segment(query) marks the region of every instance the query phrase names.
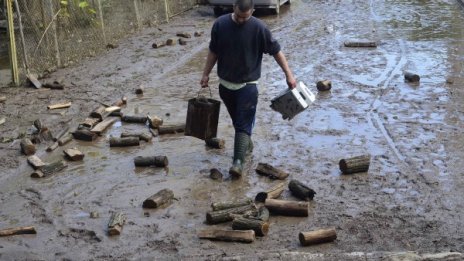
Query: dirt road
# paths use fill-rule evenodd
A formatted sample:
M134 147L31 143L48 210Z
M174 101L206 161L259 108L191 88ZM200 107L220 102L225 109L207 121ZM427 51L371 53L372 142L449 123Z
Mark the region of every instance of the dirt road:
M232 180L227 176L220 182L209 179L209 169L215 167L226 173L231 163L233 144L233 129L225 108L221 108L218 136L226 140L226 149L210 150L198 139L177 135L161 136L136 148L109 148L108 139L128 130L146 130L146 126L117 122L95 142L73 142L50 153L45 152L46 144L39 145L37 155L48 162L61 158L63 148L77 147L86 154L83 162L70 162L67 169L51 177L39 180L28 177L32 170L19 150L18 138L31 133L33 120L42 119L55 133L69 125L73 130L100 102L110 103L125 95L129 99L123 113L138 115L152 114L161 116L166 123L184 123L188 99L196 95L209 40L209 30L214 20L211 7L199 7L177 17L169 24L145 30L121 42L118 47L75 67L62 69L52 74L46 81L61 80L67 85L66 90L0 89L0 96L7 96L7 101L0 104L0 111L7 122L0 126L0 228L34 225L39 234L0 238L0 259L84 260L89 259L215 259L240 255L249 257L286 251L327 254L416 251L420 253L464 252L464 218L463 133L464 108L463 102L464 12L455 1L295 1L281 9L280 17L257 13L270 27L282 46L296 77L317 93L315 82L324 79L332 80L333 87L330 92L318 93L316 103L289 122L269 108L270 100L286 88L283 75L272 57L265 57L259 88L260 92L258 115L253 137L255 149L248 165L248 175L240 180ZM271 216L270 234L251 244L213 242L197 239L196 231L207 227L205 217L212 201L253 195L275 183L256 174L254 170L259 161L270 163L289 172L291 177L306 183L317 192L307 218ZM334 226L339 236L334 243L305 247L299 245L298 232ZM346 176L340 174L338 160L367 153L372 156L369 172ZM163 188L172 188L177 199L169 208L147 211L141 207L143 200ZM169 169L134 168L133 158L138 155L168 155ZM151 43L173 37L177 31L204 31L204 36L189 38L187 44L153 49ZM112 211L123 211L129 219L120 236L107 237L106 226ZM342 42L353 39L378 40L378 48L346 48ZM419 84L406 83L403 78L403 70L415 71L422 77ZM70 109L47 111L46 105L72 100ZM135 95L134 90L143 84L145 91L142 97ZM286 190L281 198L295 200ZM99 213L99 218L88 217L94 211ZM213 96L218 98L217 88L213 87ZM214 227L229 228L230 223ZM218 85L214 75L211 86Z

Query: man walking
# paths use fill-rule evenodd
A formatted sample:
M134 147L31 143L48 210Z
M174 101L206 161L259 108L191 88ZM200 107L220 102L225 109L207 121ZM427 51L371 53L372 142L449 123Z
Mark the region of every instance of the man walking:
M209 75L217 61L217 71L219 78L219 94L225 105L232 120L235 131L233 164L229 171L230 175L234 177L242 177L243 165L247 151L251 151L253 147L251 140L252 130L254 125L258 95L257 84L261 74L261 68L262 58L264 53L272 55L285 74L288 87L292 89L296 87L296 81L284 55L281 51L279 43L273 38L271 33L263 21L252 16L254 9L253 0L236 0L233 9L233 13L224 15L218 18L212 27L209 51L200 84L204 87L208 87Z

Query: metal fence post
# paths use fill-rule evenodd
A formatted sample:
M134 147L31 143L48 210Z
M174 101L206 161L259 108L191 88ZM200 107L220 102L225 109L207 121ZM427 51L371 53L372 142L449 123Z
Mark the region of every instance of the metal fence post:
M10 64L12 73L12 81L14 85L18 86L19 84L19 72L17 56L17 52L15 40L14 20L13 18L14 14L13 13L13 0L6 0L7 13L8 25L9 47Z

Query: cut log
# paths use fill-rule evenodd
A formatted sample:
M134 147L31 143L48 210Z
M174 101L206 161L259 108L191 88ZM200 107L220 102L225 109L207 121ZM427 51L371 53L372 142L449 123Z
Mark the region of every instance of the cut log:
M345 41L344 44L345 47L377 47L377 42L373 41Z
M92 141L96 139L98 135L97 134L85 129L79 129L81 130L77 130L72 133L73 137L78 140L87 141Z
M202 31L195 31L194 34L195 37L199 37L203 35L205 33Z
M70 128L68 127L70 126L67 126L59 132L58 135L54 136L52 140L56 142L62 137L66 134L67 134Z
M244 199L231 201L213 202L211 205L212 210L215 211L223 210L227 209L234 208L242 206L249 205L252 203L252 200L248 198Z
M40 158L35 155L32 155L27 158L28 163L35 169L40 169L42 167L46 165Z
M62 137L57 141L59 146L63 146L68 143L73 139L72 135L68 134Z
M157 208L164 205L165 206L171 204L173 199L174 199L174 194L172 190L167 189L163 189L146 199L143 203L142 207L145 208Z
M47 106L47 109L51 110L56 109L68 108L73 104L70 102L65 103L55 104Z
M308 187L299 181L297 180L291 180L289 183L288 187L292 194L293 195L298 198L303 200L308 201L313 199L316 192L312 189Z
M6 96L0 96L0 103L2 103L6 101L7 100Z
M256 210L256 206L254 204L250 204L244 206L233 208L226 209L217 211L213 211L207 212L206 217L207 222L210 224L216 224L231 221L234 219L233 214L242 214L248 211L252 210Z
M318 81L316 84L316 88L317 86L318 91L327 91L331 89L332 85L330 80L324 80L322 81Z
M29 138L23 138L20 143L21 150L25 155L30 156L28 155L32 155L36 152L36 148L35 146Z
M95 118L101 119L100 120L100 121L107 117L110 113L111 112L106 111L106 106L99 106L90 113L90 117Z
M223 176L223 175L218 169L214 168L210 170L210 178L214 180L222 180Z
M151 141L153 137L151 133L133 132L123 132L120 137L122 138L127 137L135 137L139 138L139 139L144 141L149 142Z
M362 156L358 156L347 159L343 159L339 161L339 167L343 174L351 174L361 172L367 172L369 168L370 162L370 155L360 155Z
M147 120L147 116L137 116L125 115L121 117L121 121L131 123L145 123Z
M179 38L178 41L180 45L186 45L187 43L187 41L181 38Z
M202 230L197 233L198 237L201 239L206 239L224 241L235 242L252 243L255 239L255 232L252 230L221 230L215 229L213 230Z
M137 137L127 137L123 138L111 137L109 141L110 145L110 147L118 147L135 146L139 146L140 142L139 138Z
M123 227L126 221L126 218L124 214L122 213L113 213L109 221L108 226L108 234L109 236L120 235Z
M127 99L126 97L122 97L122 98L113 103L112 106L116 106L121 107L126 104L127 104Z
M158 131L159 135L168 134L173 134L185 132L185 124L178 124L176 125L163 125L158 127Z
M191 34L186 32L178 32L176 35L176 36L186 38L191 38Z
M0 120L0 125L4 124L6 122L6 118L5 117L1 117Z
M206 145L211 148L220 149L226 148L225 147L225 141L224 139L220 139L215 137L216 138L206 139L205 141Z
M298 201L291 201L271 199L266 199L265 204L265 206L271 213L276 214L288 216L301 216L305 217L308 216L309 209L309 204L308 202Z
M110 114L114 112L117 112L121 110L121 107L117 106L108 106L110 107L106 107L105 110L107 112Z
M138 156L134 158L134 162L135 166L140 167L154 166L159 167L165 167L169 164L167 156Z
M111 112L109 115L109 116L118 117L120 118L123 117L124 113L123 115L123 112L119 111L113 111L115 112Z
M404 72L404 77L407 82L419 82L420 80L420 76L417 74L409 72Z
M140 95L142 95L144 92L144 90L142 86L139 87L135 89L135 94Z
M232 225L232 229L237 230L252 230L255 232L256 236L262 236L260 237L267 235L269 230L269 223L261 220L253 219L249 219L241 217L233 220Z
M160 118L156 116L147 116L147 121L148 119L149 125L150 127L156 129L162 125L163 124L163 120Z
M47 152L50 152L54 150L59 147L58 141L57 141L55 142L54 142L48 147L46 149Z
M90 130L90 131L98 135L102 135L100 134L105 131L108 127L118 120L117 118L106 118L106 119L99 123L94 127Z
M152 48L156 48L154 49L159 48L164 46L167 44L164 42L156 42L152 44Z
M329 228L327 229L322 229L314 231L308 232L300 232L299 235L299 240L301 245L306 246L322 243L330 242L334 241L337 237L336 232L334 228Z
M94 126L98 124L101 120L100 118L87 118L83 121L85 122L80 123L79 126L82 126L89 129L93 128Z
M51 89L62 90L64 89L64 85L56 81L55 81L51 83L50 82L46 83L45 82L42 86L45 88Z
M0 237L11 236L15 235L30 234L38 234L33 226L28 226L26 227L21 227L2 229L0 231Z
M274 199L280 197L287 184L286 182L282 182L272 187L266 191L260 192L256 195L255 200L255 201L264 203L266 199L271 198L269 199Z
M67 158L73 161L78 161L83 160L84 156L85 156L84 153L83 153L76 148L71 148L63 151L63 152Z
M176 39L174 38L170 38L166 40L166 45L171 46L176 44Z
M43 132L48 130L48 127L45 126L40 119L38 119L34 121L33 124L35 127L35 128L40 132L38 133Z
M62 170L67 167L67 165L65 161L60 160L49 164L48 164L33 172L31 175L32 178L41 178L49 176L58 172Z
M266 163L258 163L258 165L256 169L256 172L261 175L266 176L272 179L278 179L282 180L286 179L289 175L289 174Z

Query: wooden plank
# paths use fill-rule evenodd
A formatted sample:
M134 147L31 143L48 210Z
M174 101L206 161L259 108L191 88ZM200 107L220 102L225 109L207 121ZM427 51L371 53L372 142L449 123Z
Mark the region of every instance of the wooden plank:
M33 226L28 226L26 227L21 227L2 229L0 231L0 237L10 236L14 235L29 234L38 234Z
M73 104L70 102L66 102L68 103L63 103L55 104L47 106L47 109L51 110L56 109L68 108Z
M91 132L95 133L99 135L104 131L111 125L118 120L116 119L118 118L106 118L106 119L99 123L93 128L92 127Z

